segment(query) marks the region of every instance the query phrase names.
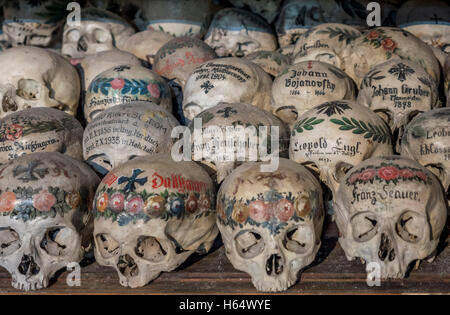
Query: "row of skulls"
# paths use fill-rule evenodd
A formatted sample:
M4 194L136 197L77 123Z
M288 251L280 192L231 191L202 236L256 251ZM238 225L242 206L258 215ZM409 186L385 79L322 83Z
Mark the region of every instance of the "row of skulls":
M0 262L12 275L12 286L25 290L44 288L57 270L80 258L94 243L97 263L116 268L122 285L132 287L143 286L163 272L173 271L193 253L208 253L220 229L228 258L236 268L249 273L256 288L263 291L284 291L296 282L300 270L312 263L319 249L324 217L324 187L331 189L334 216L340 232L339 241L348 259L360 258L380 264L383 278L403 278L411 261L432 260L447 216L445 192L450 184L448 146L450 111L439 108L440 65L431 48L411 33L397 28L380 27L366 31L343 24L319 24L297 36L295 45L275 51L278 42L263 19L239 8L218 11L204 40L190 37L172 38L194 31L175 27L170 35L158 31L174 25L150 24L149 30L135 34L121 22L105 26L104 21L112 18L110 13L90 8L79 26L65 26L62 53L29 46L5 49L0 55L2 103L0 189ZM194 133L190 154L204 154L199 165L190 161L173 162L174 140L170 133L180 125L175 117L184 117L187 128L181 128L183 134ZM256 150L256 160L264 160L265 154L280 161L275 172L261 171L262 162L233 161L233 155L242 147ZM84 106L82 113L86 129L75 118L80 97ZM231 158L213 159L226 146L232 146ZM195 133L197 119L201 119L202 143L197 147ZM218 137L222 131L234 133L230 143ZM24 44L32 44L41 36L29 36ZM141 4L141 18L145 25L145 6ZM278 127L268 133L259 127ZM182 90L182 100L177 100L176 90ZM314 16L317 10L305 11L307 16ZM190 9L182 14L197 16ZM216 197L215 183L221 185ZM183 107L172 111L177 102ZM82 81L73 64L81 71ZM403 156L393 156L393 149Z

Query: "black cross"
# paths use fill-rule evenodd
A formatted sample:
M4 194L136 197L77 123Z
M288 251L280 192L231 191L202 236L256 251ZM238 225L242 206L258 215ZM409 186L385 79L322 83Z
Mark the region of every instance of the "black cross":
M21 180L26 183L30 181L34 181L39 179L35 176L35 174L41 178L42 179L47 173L48 175L48 168L36 168L40 165L44 163L38 160L34 160L27 163L29 164L25 166L23 165L19 165L14 168L13 172L13 176L16 177L21 174L25 174L17 179Z
M231 107L225 107L225 108L220 110L215 113L219 114L223 114L222 117L226 118L230 117L230 114L235 114L238 112Z
M213 86L209 80L205 82L200 86L203 90L204 89L205 94L208 94L210 90L214 88L214 84Z
M443 18L439 18L435 13L432 17L429 17L434 20L437 25L439 21L442 20L443 20Z
M137 178L140 174L144 172L143 170L139 169L134 169L131 177L129 177L121 176L118 180L118 184L123 184L121 183L127 182L126 186L124 187L124 191L125 193L134 191L136 189L135 184L136 183L143 185L147 182L147 177L138 179Z

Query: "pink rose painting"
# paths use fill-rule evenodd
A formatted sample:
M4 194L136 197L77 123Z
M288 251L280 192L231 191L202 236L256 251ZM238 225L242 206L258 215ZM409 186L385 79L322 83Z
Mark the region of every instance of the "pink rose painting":
M50 211L53 206L56 202L56 197L52 194L47 191L43 191L33 196L33 207L40 211Z

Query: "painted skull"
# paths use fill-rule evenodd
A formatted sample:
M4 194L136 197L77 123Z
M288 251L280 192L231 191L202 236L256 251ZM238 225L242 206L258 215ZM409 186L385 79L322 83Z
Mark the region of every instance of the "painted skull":
M444 87L447 103L446 107L450 107L450 55L448 55L445 62L444 69Z
M258 65L262 68L269 74L274 77L278 76L280 73L290 65L290 58L278 52L270 51L257 51L259 52L252 53L246 56L245 58Z
M143 286L158 277L160 273L173 271L195 252L207 254L219 232L215 224L214 195L213 184L206 172L198 165L191 161L173 162L170 155L158 156L140 158L126 163L112 170L103 180L97 190L94 209L94 232L96 261L101 265L116 268L122 286L134 288Z
M66 24L64 28L62 51L63 54L72 58L80 58L103 51L111 50L115 47L121 49L127 39L135 33L133 27L116 15L107 11L94 8L82 9L81 18L79 25L72 25Z
M362 81L357 100L359 103L368 107L376 113L389 125L394 136L400 141L405 127L412 118L422 112L428 111L439 105L438 95L438 89L434 81L426 71L419 65L408 60L393 59L373 67L366 75Z
M139 58L146 61L153 66L154 63L154 58L159 49L168 42L174 38L171 35L160 31L150 30L146 30L135 34L128 38L124 45L123 50L124 50L133 54Z
M413 34L428 44L450 54L450 6L447 1L435 0L410 0L403 4L399 10L397 16L397 25L402 28Z
M375 266L375 270L379 270L381 279L395 279L404 278L411 262L434 258L440 235L445 225L447 214L447 205L445 201L437 179L425 168L413 160L396 156L371 158L354 167L343 179L334 203L334 207L336 214L336 222L340 232L339 242L345 253L348 261L360 256L367 264L367 272Z
M81 125L74 117L59 110L50 108L41 107L26 109L22 111L10 114L0 120L0 137L1 141L0 154L0 164L2 164L26 154L41 152L58 152L76 159L82 160L82 147L83 129Z
M17 289L27 291L45 288L56 272L74 262L80 262L84 254L84 250L90 246L92 235L92 218L89 206L99 180L93 171L86 165L79 161L55 152L47 152L24 155L0 167L0 265L6 269L12 275L12 286Z
M314 106L327 101L342 100L355 100L356 94L354 83L350 77L344 72L338 68L330 64L318 61L306 61L292 65L275 78L272 87L272 112L290 126L304 113Z
M249 162L238 167L223 183L218 193L217 202L217 222L225 247L227 257L235 268L250 274L253 284L258 291L275 292L286 290L298 280L298 272L313 262L321 244L320 240L324 215L322 196L322 191L319 183L311 173L304 167L286 159L281 159L278 171L265 173L260 170L261 163Z
M428 45L412 34L402 29L389 27L377 27L365 33L361 36L353 41L349 47L344 52L343 57L347 74L354 79L358 86L369 71L375 66L388 60L396 58L406 59L416 63L423 67L427 72L436 82L440 82L440 70L439 63L432 50Z
M234 8L227 8L217 12L205 37L205 42L214 49L217 55L221 57L242 57L254 52L262 50L273 51L277 50L277 40L270 26L263 18L245 10Z
M190 74L195 67L203 63L216 58L217 57L213 49L200 40L195 38L187 37L180 37L171 40L159 49L155 57L153 68L156 73L170 80L173 80L183 88Z
M223 102L236 103L248 103L263 109L270 111L271 87L272 81L269 75L259 66L243 58L230 57L226 58L216 59L205 63L195 68L187 80L184 90L183 109L185 117L190 120L202 111Z
M174 127L178 125L177 120L168 112L163 109L159 106L148 102L135 102L137 101L126 104L118 105L103 111L94 118L87 126L84 132L83 141L83 155L88 164L92 166L99 174L105 175L112 169L138 156L151 155L158 153L169 153L172 146L171 132Z
M107 70L96 76L87 89L84 110L84 115L87 122L91 122L98 114L107 109L117 105L138 101L144 101L152 103L159 106L166 111L171 112L172 108L171 92L170 88L164 79L151 70L140 66L128 65L119 65Z
M80 78L75 68L66 60L61 56L46 49L28 46L22 46L8 49L0 53L0 68L4 74L0 78L0 96L1 102L0 117L3 117L13 112L33 107L53 107L64 111L74 116L76 115L80 94Z
M280 7L282 0L270 0L266 1L256 0L230 0L231 4L236 7L244 9L250 9L250 11L263 17L268 23L273 23L276 18L279 12Z
M363 161L374 156L383 156L392 154L391 135L389 128L380 117L369 109L357 103L349 101L330 101L316 106L299 117L292 130L290 145L290 159L302 164L320 176L321 180L325 183L335 196L342 179L351 168Z
M197 123L195 119L190 122L189 127L192 137L192 145L193 160L198 161L197 156L201 157L200 161L216 180L219 184L239 165L246 161L263 161L268 162L270 158L277 158L281 155L287 157L288 153L289 132L281 120L269 113L253 105L240 103L221 103L218 105L207 109L195 117L202 120L198 132L203 133L198 137L194 128ZM278 148L271 146L275 140L278 144ZM271 127L279 128L276 135ZM197 145L198 140L202 140L202 145Z
M449 198L450 176L450 158L449 154L450 148L450 132L449 128L450 118L450 108L441 108L432 110L417 116L406 126L401 145L401 155L415 160L425 167L439 178L442 184L444 189L447 193L447 198Z

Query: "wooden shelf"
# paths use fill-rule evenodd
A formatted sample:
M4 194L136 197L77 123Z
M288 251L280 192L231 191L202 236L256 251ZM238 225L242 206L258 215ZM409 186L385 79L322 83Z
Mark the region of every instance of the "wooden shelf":
M365 266L358 261L348 262L342 250L337 242L337 231L335 225L327 222L327 227L322 240L322 246L315 263L301 274L300 281L285 293L290 294L441 294L450 294L450 249L446 236L440 245L440 251L434 263L423 262L418 270L413 270L406 279L398 280L382 281L381 287L369 287L366 283ZM66 283L67 272L60 274L54 282L46 289L31 293L36 294L163 294L258 294L252 284L248 275L233 268L225 255L223 246L218 245L207 255L202 257L195 255L174 272L161 274L161 276L145 287L134 289L125 288L119 285L117 273L111 268L101 267L95 262L82 268L82 279L80 287L69 287ZM4 269L0 268L0 294L12 294L23 293L10 287L11 277ZM445 235L450 231L448 226Z

